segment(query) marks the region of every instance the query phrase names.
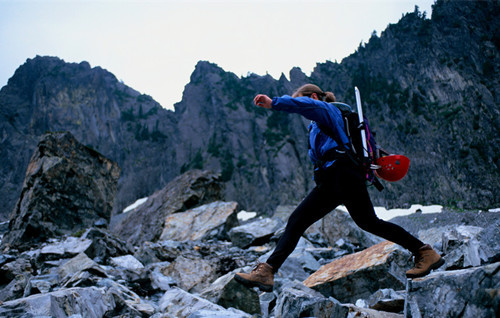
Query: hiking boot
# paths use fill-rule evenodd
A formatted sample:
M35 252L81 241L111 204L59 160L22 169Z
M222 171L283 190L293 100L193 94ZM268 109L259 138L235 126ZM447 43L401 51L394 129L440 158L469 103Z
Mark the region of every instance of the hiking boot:
M440 255L428 244L426 244L420 248L414 256L415 260L415 266L411 269L406 272L406 276L409 278L415 278L424 276L430 273L431 270L436 269L443 265L444 261Z
M270 292L273 290L274 280L274 275L272 266L266 263L259 263L249 274L239 273L235 274L235 279L239 282L249 287L258 287L262 291Z

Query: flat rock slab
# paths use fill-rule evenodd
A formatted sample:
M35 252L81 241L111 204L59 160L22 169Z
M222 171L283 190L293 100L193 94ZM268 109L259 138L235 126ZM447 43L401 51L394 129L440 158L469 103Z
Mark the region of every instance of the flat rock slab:
M397 244L388 241L384 241L363 251L345 256L330 263L323 266L304 281L305 285L320 292L327 297L331 296L342 302L349 302L353 303L358 299L363 298L367 298L376 291L383 288L404 289L406 280L405 275L406 268L409 267L408 260L409 254L401 249Z

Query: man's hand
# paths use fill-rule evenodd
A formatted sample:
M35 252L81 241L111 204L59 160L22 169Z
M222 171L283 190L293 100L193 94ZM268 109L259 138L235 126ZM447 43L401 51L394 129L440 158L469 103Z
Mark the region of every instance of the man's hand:
M254 99L254 104L257 106L262 107L267 109L271 109L272 107L271 105L272 99L268 97L269 96L262 94L258 94Z

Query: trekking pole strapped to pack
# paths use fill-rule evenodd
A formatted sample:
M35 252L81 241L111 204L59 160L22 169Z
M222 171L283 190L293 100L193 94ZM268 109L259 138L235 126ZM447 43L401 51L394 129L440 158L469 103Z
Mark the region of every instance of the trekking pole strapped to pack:
M363 149L363 158L368 158L367 144L366 139L364 123L364 119L363 114L361 102L359 89L355 86L355 93L357 108L359 121L359 125L361 132L361 137Z

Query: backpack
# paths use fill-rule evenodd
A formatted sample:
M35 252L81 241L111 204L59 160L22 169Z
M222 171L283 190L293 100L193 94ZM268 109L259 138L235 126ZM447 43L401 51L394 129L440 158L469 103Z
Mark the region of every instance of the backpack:
M379 148L369 127L368 121L365 116L363 121L360 125L358 114L352 110L350 106L346 104L337 102L329 103L335 106L340 110L345 126L345 132L348 138L350 149L345 148L338 135L334 134L332 130L327 126L316 123L321 131L335 140L339 146L340 150L332 150L332 153L326 153L321 160L326 161L329 159L335 159L341 156L345 156L351 160L354 164L365 172L367 182L374 185L379 191L383 191L383 186L376 177L374 171L380 167L375 164L379 156ZM367 143L367 149L368 156L364 158L361 133L363 129Z

